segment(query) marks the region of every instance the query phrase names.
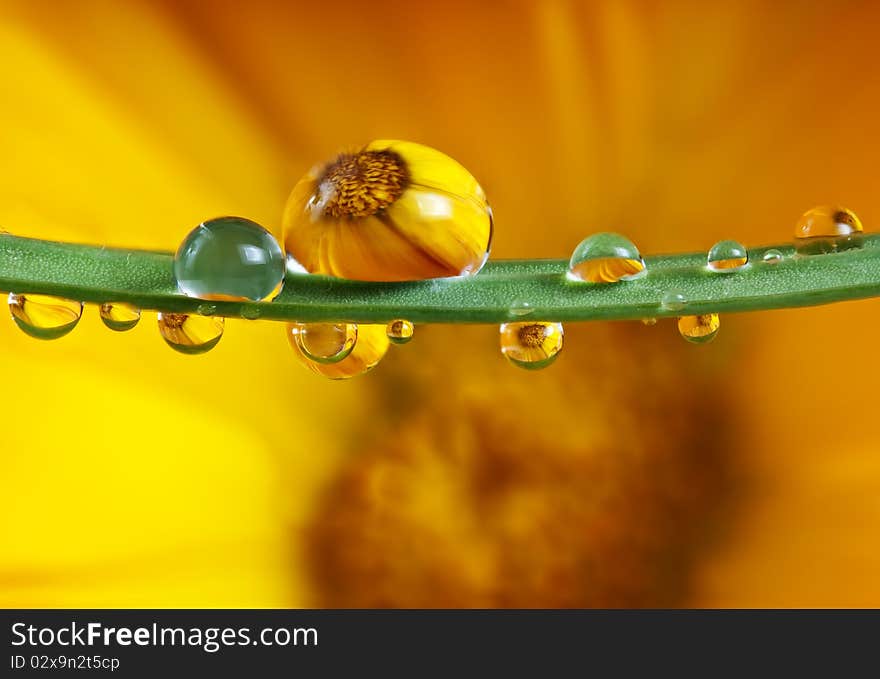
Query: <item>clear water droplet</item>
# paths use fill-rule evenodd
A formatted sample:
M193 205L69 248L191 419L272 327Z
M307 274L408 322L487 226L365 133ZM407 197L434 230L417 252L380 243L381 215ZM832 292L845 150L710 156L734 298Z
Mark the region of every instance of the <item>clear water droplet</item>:
M851 210L838 206L820 206L807 211L798 221L795 228L795 244L797 253L805 255L824 254L861 247L863 227L858 217Z
M225 324L223 317L213 317L175 313L158 313L158 325L161 335L169 346L179 352L190 355L202 354L214 348L222 337Z
M386 329L386 334L392 343L400 345L408 343L412 338L414 334L414 326L412 322L400 319L389 322Z
M205 221L188 234L179 247L174 259L174 272L180 291L188 296L204 299L240 301L244 300L261 301L276 295L282 285L285 269L285 260L278 241L263 227L249 220L237 217L221 217Z
M747 264L748 260L748 253L746 248L738 242L733 240L724 240L715 244L708 253L707 258L707 264L710 269L714 271L723 272L733 271L741 268Z
M48 340L57 339L69 333L78 323L82 315L83 303L52 296L35 294L22 294L10 293L8 297L8 304L13 320L20 329L30 336L39 339Z
M597 233L585 239L575 249L569 262L569 278L594 283L611 283L632 278L642 273L646 270L644 261L635 245L622 235L611 233Z
M386 353L390 345L385 324L361 324L357 326L357 338L354 346L343 359L332 363L316 361L303 352L292 326L298 324L287 324L287 336L299 361L306 367L312 371L327 378L341 380L361 375L371 370L379 363Z
M241 308L240 314L242 318L249 320L255 320L261 317L262 313L261 309L257 306L246 305Z
M292 323L287 325L289 341L310 361L325 364L331 364L340 362L351 354L358 340L359 329L357 324L349 323Z
M197 308L197 314L204 316L212 316L216 314L217 310L217 306L213 304L200 304Z
M534 370L545 368L555 361L563 346L564 331L561 323L547 322L512 322L501 324L500 329L500 347L503 356L514 365L525 369Z
M783 260L783 256L782 252L776 249L770 249L765 252L762 257L762 262L769 264L777 264Z
M527 301L517 300L511 304L509 311L510 315L516 317L521 317L526 316L534 312L534 309Z
M124 303L112 303L108 302L100 305L99 312L101 319L105 326L114 331L119 332L127 331L133 329L139 322L141 315L141 311L137 308L131 305Z
M694 343L706 343L712 341L716 336L720 328L720 319L718 314L706 314L686 316L679 318L678 323L678 328L682 337L688 341Z
M675 291L670 291L665 293L661 299L661 308L667 311L679 311L685 308L687 302L686 298L682 293Z

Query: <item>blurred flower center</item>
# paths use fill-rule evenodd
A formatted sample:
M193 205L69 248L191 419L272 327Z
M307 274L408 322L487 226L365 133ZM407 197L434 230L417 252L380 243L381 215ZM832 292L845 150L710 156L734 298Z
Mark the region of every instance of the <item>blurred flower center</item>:
M400 197L409 183L409 173L405 161L396 153L386 150L376 151L364 151L354 154L343 154L326 167L318 183L318 190L313 200L313 214L325 214L334 217L364 218L383 210Z
M547 329L545 325L541 324L529 324L519 329L518 336L520 344L524 347L529 348L537 348L542 346L546 338Z

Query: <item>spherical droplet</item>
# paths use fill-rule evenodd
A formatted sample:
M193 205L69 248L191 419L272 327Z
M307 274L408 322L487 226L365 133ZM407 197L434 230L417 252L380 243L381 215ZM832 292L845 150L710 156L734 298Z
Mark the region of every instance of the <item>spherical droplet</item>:
M561 323L543 322L513 322L501 324L500 329L500 345L503 356L513 364L519 367L531 370L535 370L547 367L555 361L563 346L564 331Z
M765 252L762 257L762 262L769 264L777 264L783 260L783 256L782 252L776 249L770 249Z
M509 311L510 315L516 317L521 317L529 315L533 313L534 309L529 302L522 300L515 300L510 306Z
M412 322L400 319L389 322L386 329L386 334L391 342L399 345L408 343L412 338L414 334L414 326Z
M310 361L325 364L338 363L350 355L356 345L358 338L358 325L351 323L292 323L287 325L289 341Z
M112 303L108 302L100 305L99 311L101 319L106 327L114 331L121 332L133 329L139 322L141 315L141 311L137 308L131 305L124 303Z
M595 283L612 283L631 278L645 271L645 264L637 248L630 240L616 233L597 233L583 240L575 249L571 257L569 267L569 278Z
M687 302L686 298L682 293L675 291L667 291L661 299L661 308L667 311L679 311L686 307Z
M14 321L19 328L30 336L39 339L48 340L57 339L69 333L78 323L82 315L83 303L47 295L10 293L8 299L8 305Z
M366 373L377 365L384 356L390 345L386 332L386 326L379 324L359 324L357 331L357 339L353 348L346 357L339 361L332 363L315 361L303 352L298 343L294 341L292 328L288 324L287 333L288 337L297 357L303 365L318 374L331 379L345 379Z
M678 329L683 338L692 343L706 343L714 339L720 328L720 319L718 314L706 314L686 316L679 318L678 323Z
M797 221L795 232L797 253L806 255L830 253L860 247L863 228L859 218L851 210L838 206L821 206L809 210Z
M192 355L205 353L215 347L222 337L224 329L224 318L176 313L159 313L158 318L158 325L161 335L170 346L177 351L185 354Z
M381 140L372 142L358 152L342 154L328 163L313 168L293 189L284 213L284 247L288 256L307 271L352 279L376 281L400 281L476 274L487 260L492 238L492 215L483 190L475 179L463 166L444 154L428 147L405 141Z
M711 270L724 272L731 271L741 268L747 264L748 260L748 253L745 247L737 241L731 240L724 240L715 244L710 250L707 257L707 265Z
M222 217L206 221L191 231L180 245L174 259L174 272L179 289L186 295L202 299L239 301L244 300L260 301L272 297L281 287L285 270L284 256L276 239L265 229L252 221L237 217Z

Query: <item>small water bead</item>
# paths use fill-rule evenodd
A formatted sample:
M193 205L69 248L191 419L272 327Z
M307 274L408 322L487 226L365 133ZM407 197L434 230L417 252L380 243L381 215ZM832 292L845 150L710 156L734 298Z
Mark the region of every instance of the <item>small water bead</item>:
M503 356L514 365L525 369L534 370L545 368L555 361L563 346L564 331L561 323L545 322L512 322L501 324L500 329L500 347Z
M108 303L100 304L99 311L101 319L105 326L111 330L118 332L123 332L133 329L138 323L141 317L141 313L140 309L125 303Z
M287 335L297 357L301 363L311 371L328 378L338 380L346 379L364 374L372 369L379 363L386 353L390 345L385 324L360 324L357 329L357 340L348 354L341 360L331 363L315 361L303 352L300 346L294 339L293 324L289 324L287 328Z
M724 272L733 271L746 265L748 261L748 253L746 248L738 242L733 240L724 240L715 244L710 250L707 257L707 264L710 269L714 271Z
M517 300L511 304L509 311L510 315L517 317L526 316L534 312L534 309L527 301Z
M712 341L717 334L720 328L720 319L718 314L707 314L684 316L678 319L678 328L682 337L688 341L694 343L706 343Z
M777 264L783 260L783 256L782 252L776 249L770 249L765 252L762 257L762 262L769 264Z
M685 297L682 293L675 291L666 292L661 299L661 308L667 311L679 311L685 308L687 301Z
M626 238L616 233L597 233L583 240L575 249L569 262L569 278L595 283L612 283L631 278L645 271L645 264L636 246Z
M214 348L222 337L225 323L223 317L213 317L175 313L158 313L158 325L161 335L169 346L178 352L190 355L202 354Z
M282 283L285 270L285 261L279 243L266 229L252 221L237 217L221 217L206 221L191 231L180 245L174 259L174 272L179 289L186 295L202 299L239 301L243 300L262 301L276 294Z
M199 315L206 316L212 316L216 314L217 310L217 306L213 304L201 304L196 308Z
M289 331L288 336L289 340L304 357L311 361L324 364L331 364L340 362L351 354L358 340L358 325L351 323L292 323L287 326Z
M248 320L255 320L259 318L262 314L261 309L257 306L244 305L246 306L242 306L240 313L241 317Z
M795 229L796 249L799 254L825 254L860 247L863 228L859 218L850 210L837 206L820 206L807 211L798 221Z
M387 326L386 333L389 339L392 343L400 345L408 343L412 338L414 334L414 326L412 322L402 319L398 319L390 322Z
M69 333L78 323L82 315L83 303L47 295L10 293L8 297L8 304L13 320L20 329L30 336L39 339L48 340L57 339Z

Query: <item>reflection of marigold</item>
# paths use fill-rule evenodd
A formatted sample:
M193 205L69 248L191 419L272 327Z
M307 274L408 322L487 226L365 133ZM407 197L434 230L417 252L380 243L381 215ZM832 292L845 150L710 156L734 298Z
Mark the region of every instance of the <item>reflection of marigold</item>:
M483 266L487 257L492 233L492 217L483 190L472 175L456 161L436 150L412 142L381 140L370 143L358 153L343 154L328 164L314 168L296 185L288 201L284 216L284 244L286 252L310 272L361 280L396 281L474 274Z

